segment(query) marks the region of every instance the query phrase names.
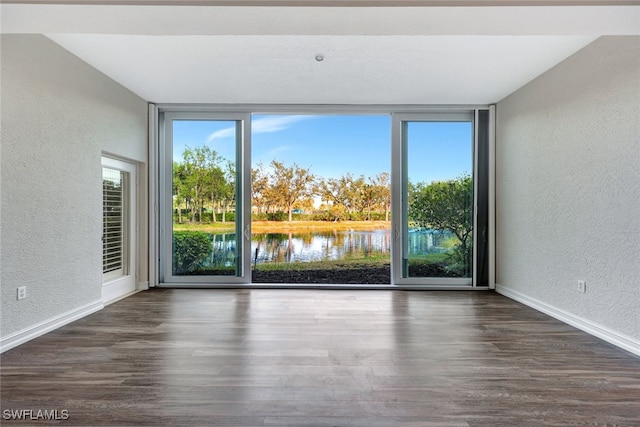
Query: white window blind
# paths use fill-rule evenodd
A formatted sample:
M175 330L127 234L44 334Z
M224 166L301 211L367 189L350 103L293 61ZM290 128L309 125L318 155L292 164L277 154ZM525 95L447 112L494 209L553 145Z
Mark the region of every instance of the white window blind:
M125 212L126 188L126 173L121 171L103 167L103 274L109 274L109 276L116 276L126 274L126 226L125 222L126 218Z

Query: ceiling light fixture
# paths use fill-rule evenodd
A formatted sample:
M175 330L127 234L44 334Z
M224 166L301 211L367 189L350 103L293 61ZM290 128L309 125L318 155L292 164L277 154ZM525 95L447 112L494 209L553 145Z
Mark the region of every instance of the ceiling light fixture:
M318 62L322 62L324 60L324 56L322 54L318 54L315 56L315 60Z

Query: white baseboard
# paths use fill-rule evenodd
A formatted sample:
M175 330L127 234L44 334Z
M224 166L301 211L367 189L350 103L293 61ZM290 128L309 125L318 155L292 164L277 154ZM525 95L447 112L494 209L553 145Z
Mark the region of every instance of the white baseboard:
M126 275L115 278L117 279L102 283L102 299L104 304L109 304L129 295L132 293L137 291L135 279L135 275Z
M149 281L142 281L144 282L139 282L138 285L137 289L140 290L148 290L150 286L149 283Z
M102 300L98 300L84 305L29 327L0 339L0 353L4 352L37 337L100 310L104 307Z
M577 328L634 354L640 356L640 342L603 326L597 324L591 321L552 306L536 299L529 297L511 289L502 286L498 284L495 290L502 295L519 302Z
M137 289L122 295L108 301L103 301L104 306L107 306L122 300L139 292L141 292L142 291Z

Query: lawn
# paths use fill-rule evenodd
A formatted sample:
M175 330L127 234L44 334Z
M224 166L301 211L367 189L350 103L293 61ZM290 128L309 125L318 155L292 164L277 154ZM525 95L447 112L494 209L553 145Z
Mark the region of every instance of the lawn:
M341 221L337 222L325 221L252 221L251 226L252 233L256 234L273 233L301 233L317 231L350 230L382 230L391 228L391 223L387 221ZM173 224L174 231L200 231L215 234L233 233L235 230L235 222L217 222L215 223L205 223L201 224L193 223Z

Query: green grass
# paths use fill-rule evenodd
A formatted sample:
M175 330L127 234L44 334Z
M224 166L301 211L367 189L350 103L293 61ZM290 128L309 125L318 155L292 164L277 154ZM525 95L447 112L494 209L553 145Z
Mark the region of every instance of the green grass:
M324 221L252 221L251 225L252 233L256 234L273 233L305 233L317 231L352 230L368 230L391 229L390 222L384 221L342 221L338 222ZM200 223L184 223L180 224L174 222L173 227L173 231L199 231L214 234L218 234L231 233L235 232L235 222Z
M263 271L296 271L319 270L334 270L338 269L343 270L377 268L387 266L391 263L389 257L381 256L376 257L362 258L347 258L339 260L313 261L309 262L271 263L264 263L251 267Z
M336 260L313 261L307 262L284 262L262 263L255 265L252 264L252 269L256 269L262 271L298 271L321 270L340 270L363 269L377 268L389 266L390 260L389 256L378 255L365 258L361 257L347 258ZM442 263L446 262L447 253L433 253L432 254L422 255L418 257L413 257L409 260L411 265L432 264ZM208 270L204 269L192 274L206 274ZM216 270L218 275L225 268L220 268ZM232 266L228 270L233 271Z
M449 255L446 251L442 253L435 253L423 254L411 255L409 259L409 264L436 263L443 263L447 262Z
M379 255L366 258L359 257L355 258L347 258L339 260L331 260L304 262L294 262L264 263L251 266L252 268L260 271L301 271L324 270L343 270L347 271L352 270L371 269L385 267L389 267L390 263L390 257ZM413 266L444 263L447 257L447 253L434 253L411 258L410 263ZM230 274L233 275L234 267L226 268L222 267L215 269L204 269L191 273L191 275L203 275L210 274L217 275L221 274L226 275Z
M376 268L390 265L390 258L387 256L376 256L378 257L360 258L348 258L337 260L302 262L263 263L252 267L263 271L284 271L329 270L340 269L342 270ZM446 263L447 254L434 253L415 258L413 257L409 260L412 265Z
M176 223L173 224L173 231L199 231L212 234L222 234L231 233L235 232L235 222L217 222L215 223L205 223L201 224L195 223L184 223L180 224Z

